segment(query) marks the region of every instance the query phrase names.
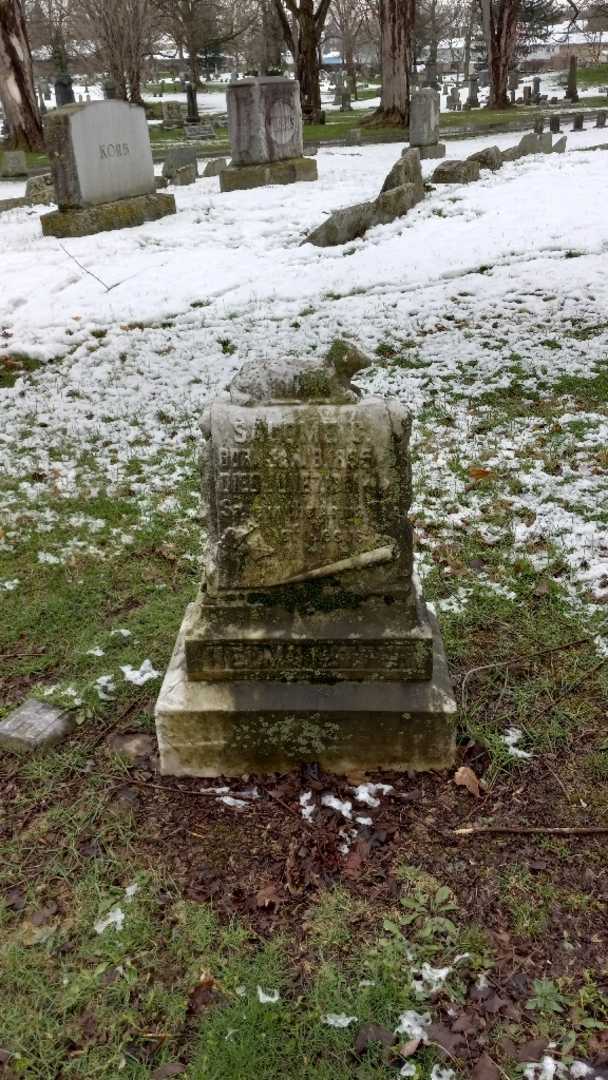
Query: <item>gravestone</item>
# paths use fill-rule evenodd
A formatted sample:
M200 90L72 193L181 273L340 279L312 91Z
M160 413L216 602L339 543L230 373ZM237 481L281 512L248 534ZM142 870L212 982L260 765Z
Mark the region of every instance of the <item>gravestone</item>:
M170 100L162 102L162 128L166 130L172 129L183 126L184 120L182 108L181 104L176 101Z
M188 147L175 147L168 150L163 165L162 174L167 180L172 180L179 169L185 166L193 166L197 173L198 168L197 163L197 155L195 149Z
M202 177L207 178L219 176L223 170L227 168L228 163L225 158L216 158L218 159L213 159L207 162L203 171Z
M412 573L412 531L406 517L411 500L409 441L411 418L402 405L377 399L359 401L348 384L349 365L337 356L332 367L310 360L244 368L231 385L230 400L214 402L204 413L203 487L208 530L202 587L196 602L189 606L156 707L156 726L163 774L213 776L286 770L303 761L319 762L323 769L343 773L365 768L424 769L445 767L454 761L454 705L438 628L419 595Z
M197 123L186 122L184 130L187 139L197 139L201 141L210 141L216 139L216 134L214 126L212 122L208 120Z
M198 124L200 118L196 90L192 83L188 82L186 85L187 101L187 114L186 121L190 124Z
M519 73L516 71L510 71L508 78L508 84L509 90L513 91L517 91L519 84Z
M31 205L50 205L56 203L56 197L51 173L34 176L28 179L26 184L25 197Z
M489 85L489 73L488 69L483 69L478 72L478 79L480 88L487 88Z
M68 72L59 74L55 81L55 97L57 109L74 103L75 99L73 89L72 79Z
M534 77L532 81L532 95L535 103L539 103L540 99L540 89L541 81L540 77Z
M607 113L605 110L601 110L597 113L596 120L596 128L604 128L606 125L606 121Z
M524 85L523 90L523 105L530 105L532 98L532 89L530 85Z
M584 130L584 113L579 113L573 117L572 131L580 131Z
M58 708L47 703L30 698L19 707L8 714L0 723L0 748L17 753L31 752L49 747L63 740L74 729L76 722L73 712Z
M438 92L431 88L425 87L412 93L410 105L409 138L410 146L419 148L421 159L428 158L440 158L445 156L445 144L439 143L440 100Z
M533 129L536 134L542 134L544 130L544 125L545 121L544 117L540 116L535 118L534 123Z
M579 99L577 88L577 59L576 55L570 55L567 88L565 97L572 102L577 102Z
M343 90L341 95L341 99L340 112L349 112L353 111L352 107L351 98L351 93L347 90Z
M549 127L551 133L556 134L561 132L561 115L553 115L549 117Z
M175 212L174 197L156 193L151 147L144 109L121 101L103 101L58 109L47 114L45 125L46 142L59 209L40 218L44 236L78 236L140 224Z
M305 180L310 181L318 179L317 166L315 160L303 157L303 128L299 84L296 80L280 77L257 77L243 79L229 85L227 90L228 122L232 156L231 164L220 176L220 189L224 192L274 184L282 184Z
M479 107L478 88L478 81L477 76L472 75L469 79L469 86L467 104L470 108Z
M17 151L5 151L0 156L0 176L5 177L19 177L28 175L28 169L26 155L24 151L15 150Z
M109 100L115 100L117 95L117 87L115 81L110 78L105 80L103 84L103 89L104 99Z
M340 106L342 102L342 94L344 87L342 72L339 71L337 74L335 84L334 105Z

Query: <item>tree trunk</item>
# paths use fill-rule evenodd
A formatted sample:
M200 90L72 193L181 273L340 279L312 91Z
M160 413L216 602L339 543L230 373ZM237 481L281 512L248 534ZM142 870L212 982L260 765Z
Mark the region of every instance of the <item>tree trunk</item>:
M280 72L283 68L282 50L283 40L283 29L276 9L270 0L265 0L262 13L263 19L263 56L262 69L264 74Z
M299 36L298 40L297 76L299 82L303 116L305 121L319 124L321 116L321 99L319 75L317 27L315 21L313 0L301 0L298 15Z
M368 122L385 125L405 126L409 124L410 72L412 54L412 41L415 16L415 0L380 0L381 50L382 93L380 106Z
M471 56L471 43L475 16L476 4L475 0L471 0L469 7L469 13L465 32L464 41L463 70L463 77L465 81L468 79L470 70Z
M44 149L44 140L41 119L34 86L31 53L21 4L21 0L0 0L0 95L6 116L9 132L10 147L33 151Z
M483 27L487 46L490 89L488 108L504 109L509 107L508 82L509 69L512 63L521 8L521 0L481 0Z

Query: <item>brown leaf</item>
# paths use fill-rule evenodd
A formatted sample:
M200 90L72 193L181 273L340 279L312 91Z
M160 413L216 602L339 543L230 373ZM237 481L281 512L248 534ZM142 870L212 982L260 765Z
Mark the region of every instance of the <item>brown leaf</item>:
M256 904L258 908L267 908L271 906L277 907L282 902L281 898L278 894L274 883L270 883L259 890L256 896Z
M463 1011L452 1025L451 1030L456 1033L460 1033L466 1035L472 1035L483 1029L486 1025L484 1020L479 1016Z
M548 1045L548 1040L544 1039L529 1040L529 1042L518 1048L514 1059L519 1063L540 1061Z
M32 926L39 927L48 923L57 912L57 905L52 902L49 905L32 914L30 921Z
M472 795L478 798L480 797L480 790L478 778L470 767L466 766L461 766L456 772L453 779L456 785L465 787Z
M429 1040L435 1043L451 1055L457 1054L462 1041L461 1035L457 1033L452 1033L448 1027L441 1023L433 1023L426 1029Z
M497 993L493 992L481 1003L480 1008L483 1013L489 1013L493 1015L497 1014L508 1005L508 1000L501 998Z
M371 1043L378 1042L387 1047L391 1047L395 1041L395 1035L384 1026L373 1023L367 1023L360 1028L355 1041L355 1052L358 1056L362 1056L367 1050Z
M5 902L8 909L18 912L22 910L26 904L25 894L18 888L11 888L4 895Z
M484 479L489 477L493 475L493 470L481 467L470 466L467 471L469 476L474 479Z
M2 1066L8 1062L11 1056L10 1051L0 1048L0 1066Z
M188 1067L178 1062L173 1062L161 1066L152 1073L152 1080L165 1080L170 1077L184 1073Z
M415 1054L422 1040L414 1038L399 1047L399 1055L403 1058L408 1058Z
M472 1071L471 1080L500 1080L500 1074L496 1065L490 1057L484 1053L478 1060Z

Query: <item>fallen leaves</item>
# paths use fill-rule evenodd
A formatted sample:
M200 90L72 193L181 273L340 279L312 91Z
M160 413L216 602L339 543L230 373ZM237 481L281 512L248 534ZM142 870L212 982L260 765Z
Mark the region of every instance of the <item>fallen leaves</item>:
M498 1067L488 1055L484 1052L476 1063L471 1074L471 1080L500 1080L500 1073Z
M395 1036L393 1032L381 1025L373 1023L366 1023L360 1028L355 1041L355 1053L360 1057L366 1053L370 1046L370 1044L379 1043L387 1048L391 1047L395 1042Z
M481 793L479 781L473 770L468 766L461 766L454 775L454 783L458 786L465 787L474 797L479 798Z
M198 1016L209 1008L219 1004L223 1001L223 996L217 987L215 979L209 972L204 971L201 974L198 985L194 989L189 996L187 1010L187 1016L191 1018Z

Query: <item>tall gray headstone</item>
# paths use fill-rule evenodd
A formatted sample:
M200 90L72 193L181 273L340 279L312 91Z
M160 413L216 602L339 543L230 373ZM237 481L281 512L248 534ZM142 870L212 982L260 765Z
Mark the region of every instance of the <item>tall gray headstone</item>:
M425 87L412 93L410 104L409 141L411 146L419 148L421 158L443 157L445 153L445 145L439 143L440 95L437 91L429 87Z

